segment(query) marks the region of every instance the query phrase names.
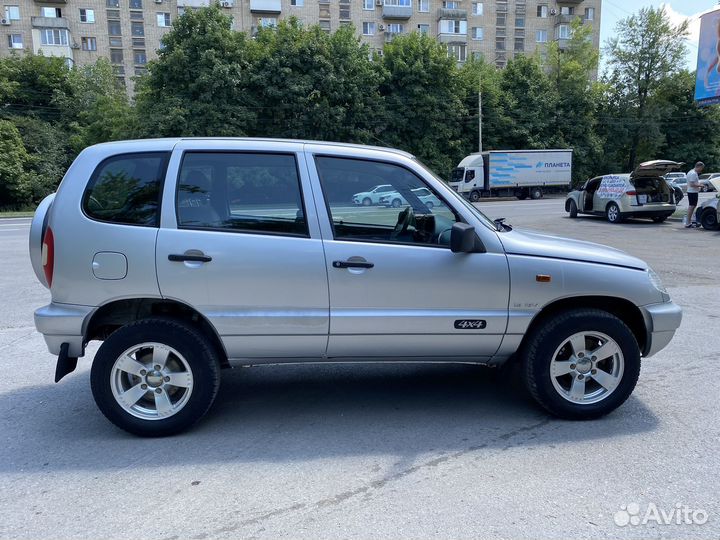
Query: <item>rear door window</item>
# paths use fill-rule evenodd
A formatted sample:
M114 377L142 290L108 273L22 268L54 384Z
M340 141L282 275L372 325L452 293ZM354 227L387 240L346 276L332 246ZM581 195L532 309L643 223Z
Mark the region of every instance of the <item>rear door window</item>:
M238 152L187 152L182 161L176 197L178 227L189 229L207 229L266 234L309 236L296 160L293 154L246 153Z
M89 217L96 220L121 224L156 227L159 223L161 188L166 171L169 153L162 152L117 155L107 159L100 163L93 174L83 196L82 205L84 213Z

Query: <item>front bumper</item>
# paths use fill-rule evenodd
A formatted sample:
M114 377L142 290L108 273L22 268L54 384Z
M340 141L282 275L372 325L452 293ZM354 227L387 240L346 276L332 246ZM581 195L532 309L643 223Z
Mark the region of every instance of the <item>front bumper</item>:
M36 310L34 314L35 328L43 335L50 353L59 356L63 342L68 344L67 356L74 357L84 356L84 338L85 322L90 314L94 311L95 307L69 304L52 303Z
M646 305L641 307L642 312L647 332L647 338L643 353L644 357L652 356L667 346L673 337L676 331L679 327L682 319L682 309L671 301L663 303Z

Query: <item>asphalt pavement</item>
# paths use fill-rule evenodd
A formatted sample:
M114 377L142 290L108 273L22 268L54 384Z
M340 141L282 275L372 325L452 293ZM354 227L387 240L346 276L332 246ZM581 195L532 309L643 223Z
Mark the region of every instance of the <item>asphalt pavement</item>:
M146 440L127 435L107 422L94 405L89 386L89 366L95 344L74 373L56 385L52 381L55 363L33 326L32 311L49 300L49 293L36 282L27 253L28 219L0 220L0 299L0 508L0 538L45 539L158 539L305 538L309 539L514 538L718 538L720 534L720 432L717 376L720 292L717 267L720 256L720 232L683 229L679 223L654 224L638 220L613 226L598 217L567 218L561 198L536 201L483 202L479 205L491 218L505 216L512 225L613 245L646 259L662 277L675 301L685 309L682 327L668 348L644 362L639 385L626 404L606 418L590 422L567 422L548 416L528 398L512 374L474 366L390 365L325 365L248 368L225 371L218 401L205 420L190 432L173 438Z

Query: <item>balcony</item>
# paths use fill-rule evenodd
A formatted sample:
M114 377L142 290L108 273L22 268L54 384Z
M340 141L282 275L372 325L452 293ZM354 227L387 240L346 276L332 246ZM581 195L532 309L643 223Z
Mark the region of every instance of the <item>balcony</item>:
M50 17L32 16L31 19L31 23L34 28L48 28L69 29L69 27L67 19L63 17Z
M438 33L438 41L442 43L448 44L457 43L467 43L467 33Z
M565 50L569 48L570 40L569 38L558 38L555 40L558 44L558 46L560 50Z
M250 0L250 11L253 13L279 14L281 11L281 0Z
M195 8L208 7L210 4L209 0L177 0L177 6L185 8Z
M575 20L581 18L577 15L573 15L562 14L555 16L555 25L566 24L570 24Z
M467 9L457 9L439 8L437 11L437 16L438 20L442 19L457 20L467 20Z
M395 32L385 31L384 33L386 42L390 42L397 36L402 34L404 32Z
M65 0L35 0L37 4L38 3L43 5L52 4L65 4L68 2Z
M412 15L412 5L408 6L390 5L383 5L383 10L382 14L383 18L388 19L401 19L405 20L409 19Z

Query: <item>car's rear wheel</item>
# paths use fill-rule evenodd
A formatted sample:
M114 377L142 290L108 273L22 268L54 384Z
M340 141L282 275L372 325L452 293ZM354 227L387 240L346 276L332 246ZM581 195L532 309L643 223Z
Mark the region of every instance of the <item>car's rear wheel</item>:
M372 203L371 199L367 197L362 200L362 205L365 206L370 206Z
M717 230L718 226L717 213L715 209L710 207L703 211L699 220L703 228L707 230Z
M220 360L213 344L194 328L176 321L160 319L146 319L122 327L107 338L97 352L91 369L91 387L96 403L105 416L117 426L133 434L144 436L165 436L183 431L200 419L211 406L218 391L220 379Z
M400 199L397 198L392 200L392 204L391 202L393 208L399 208L401 205L402 204Z
M606 216L608 221L612 223L618 223L622 221L622 217L618 205L615 203L609 203L606 209Z
M554 415L569 419L591 419L605 415L617 408L630 396L638 380L640 369L640 350L634 335L625 323L610 313L594 309L575 309L549 319L529 335L523 349L525 379L528 389L537 402Z
M531 199L536 200L542 198L543 194L542 190L539 188L532 188L529 194Z
M569 205L569 217L572 218L576 218L578 214L578 209L576 204L574 200L570 200Z
M477 190L473 190L470 194L469 198L471 202L477 202L481 199L480 194Z

